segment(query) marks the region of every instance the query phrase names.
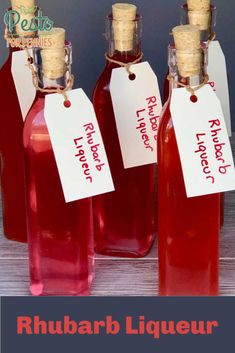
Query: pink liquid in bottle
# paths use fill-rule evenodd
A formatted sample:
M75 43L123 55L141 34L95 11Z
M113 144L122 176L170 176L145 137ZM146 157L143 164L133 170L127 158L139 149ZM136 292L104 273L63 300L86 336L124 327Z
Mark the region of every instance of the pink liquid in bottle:
M212 195L192 198L187 198L182 169L177 143L170 111L170 98L164 108L159 132L158 147L158 228L159 276L159 294L163 296L211 296L218 295L219 238L220 230L220 195L216 194ZM172 57L175 55L172 49Z
M154 204L155 196L154 180L155 174L155 165L149 165L128 169L124 169L120 146L109 87L112 70L121 66L107 61L106 66L96 85L93 98L93 102L104 142L115 186L115 192L95 197L93 202L94 210L95 242L95 249L97 253L108 255L124 257L143 257L149 252L153 243L155 234ZM138 45L130 52L122 52L109 50L109 56L113 59L126 63L135 61L141 54L140 43L138 40ZM108 23L110 32L112 27L112 20L110 17ZM136 28L139 28L139 19L136 22ZM110 49L112 46L112 40L110 39Z
M71 203L65 203L64 196L53 151L44 116L45 93L38 93L35 101L27 117L24 130L24 139L26 174L27 190L28 234L29 241L30 271L31 282L30 289L33 295L87 295L93 278L94 256L92 209L91 198Z

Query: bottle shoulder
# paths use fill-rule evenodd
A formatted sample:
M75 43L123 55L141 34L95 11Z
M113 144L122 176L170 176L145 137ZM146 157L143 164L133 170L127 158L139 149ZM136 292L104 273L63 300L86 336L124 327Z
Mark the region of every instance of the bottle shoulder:
M164 146L169 144L170 145L175 143L175 132L172 118L170 110L170 100L168 100L165 104L163 108L161 116L161 120L158 135L159 150L160 149Z
M47 130L44 114L45 100L44 98L37 98L37 96L26 118L25 124L24 127L24 141L25 145L29 141L32 134L37 134L48 133Z
M110 91L110 85L112 70L106 65L95 86L93 93L93 103L96 109L104 106L105 104L111 100Z
M98 79L96 83L94 91L94 95L99 94L100 91L109 89L110 81L111 79L112 69L109 68L107 64L106 65Z
M46 98L36 97L28 114L26 120L26 124L30 119L33 122L38 119L38 113L41 117L42 114L44 117L45 99Z
M161 117L160 129L163 130L170 128L173 128L172 117L171 118L170 103L170 99L168 99L168 100L164 105L162 110Z

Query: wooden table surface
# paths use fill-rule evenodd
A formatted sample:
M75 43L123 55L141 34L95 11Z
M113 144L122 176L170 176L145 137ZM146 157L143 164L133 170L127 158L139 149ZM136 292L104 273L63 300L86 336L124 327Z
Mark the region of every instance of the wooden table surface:
M91 290L91 295L96 296L153 296L157 295L158 278L157 269L158 265L157 254L157 247L156 243L151 252L146 258L134 260L130 259L122 259L99 256L96 257L96 277ZM6 240L3 235L2 222L0 218L0 296L25 296L29 295L29 282L28 263L27 246L23 244L19 244ZM226 201L225 224L221 236L220 267L220 294L224 296L235 296L235 204L235 192L226 193ZM235 156L235 135L233 135L232 144L234 154Z

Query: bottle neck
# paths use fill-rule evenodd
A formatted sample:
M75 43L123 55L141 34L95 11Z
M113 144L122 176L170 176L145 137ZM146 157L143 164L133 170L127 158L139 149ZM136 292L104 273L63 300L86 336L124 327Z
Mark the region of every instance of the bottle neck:
M56 50L35 48L33 50L33 60L38 80L38 87L41 89L53 89L53 90L58 88L62 89L67 87L69 80L71 80L72 51L72 46L70 42L67 42L64 48ZM42 92L38 91L38 95L43 95L50 94L50 92Z
M200 85L204 82L205 78L206 73L207 75L208 57L207 48L206 46L202 48L202 55L201 66L197 71L196 69L197 72L192 74L185 77L181 76L177 61L177 56L176 49L172 46L170 45L168 49L168 58L169 72L171 79L170 84L170 88L178 88L183 86L184 85L192 87L195 87ZM184 68L185 70L186 71L190 72L191 68L192 70L191 62L190 64L189 71L186 65Z
M200 74L193 76L185 78L179 75L174 73L175 72L170 72L170 74L172 78L170 85L171 89L175 88L179 88L183 87L183 85L187 86L194 87L201 85L204 81L205 79L205 75L202 70L202 72Z
M134 60L140 56L142 52L142 20L140 16L137 16L136 20L130 22L130 25L128 22L128 34L123 30L123 34L117 26L117 23L113 19L111 14L107 19L106 24L106 37L108 44L107 49L107 53L109 57L126 63Z
M37 69L39 79L38 86L41 89L39 90L37 90L36 99L41 98L46 98L44 97L50 94L54 94L56 89L65 89L63 88L67 87L68 81L68 77L66 74L63 76L59 78L55 79L50 79L46 77L40 69L38 71ZM46 90L44 91L40 91L42 90Z
M120 61L124 63L128 63L135 60L137 58L141 56L142 51L141 46L138 48L136 48L130 51L109 50L107 52L109 57L118 61ZM113 65L115 65L114 63Z
M67 86L68 78L66 74L64 76L56 78L57 79L51 79L47 77L43 74L43 70L41 68L37 70L39 80L38 85L40 89L53 89L60 88L62 89L66 87Z

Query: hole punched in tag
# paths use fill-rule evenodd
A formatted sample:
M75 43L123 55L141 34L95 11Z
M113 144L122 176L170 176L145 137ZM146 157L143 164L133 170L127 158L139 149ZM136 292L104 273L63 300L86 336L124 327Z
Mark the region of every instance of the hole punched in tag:
M71 106L71 101L69 100L65 100L64 103L64 107L66 108L70 108Z
M33 64L33 59L30 55L30 58L29 56L27 60L29 64Z
M193 103L197 103L198 101L198 97L194 94L195 95L191 95L190 98L191 102Z
M136 75L134 73L130 73L132 74L129 74L129 80L134 81L136 79Z

